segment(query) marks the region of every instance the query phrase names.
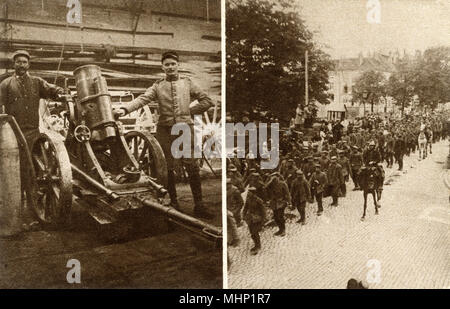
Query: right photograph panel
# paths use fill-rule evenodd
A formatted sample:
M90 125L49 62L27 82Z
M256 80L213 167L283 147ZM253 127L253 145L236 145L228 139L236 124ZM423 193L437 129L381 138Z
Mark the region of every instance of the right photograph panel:
M450 3L446 1L324 0L311 1L260 0L230 1L226 5L226 113L228 260L228 287L255 289L324 289L449 288L449 188L450 72Z

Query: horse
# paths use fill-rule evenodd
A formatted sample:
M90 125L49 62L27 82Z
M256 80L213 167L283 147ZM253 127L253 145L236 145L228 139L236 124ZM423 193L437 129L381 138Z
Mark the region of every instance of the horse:
M360 185L363 192L364 200L364 208L363 215L361 219L363 221L366 215L367 202L367 198L368 194L372 194L375 208L375 214L378 215L380 206L379 202L381 198L381 196L384 174L382 170L377 165L372 162L370 162L368 167L362 167L360 174Z
M426 158L427 154L427 137L424 131L420 131L418 138L419 152L419 160L424 159Z

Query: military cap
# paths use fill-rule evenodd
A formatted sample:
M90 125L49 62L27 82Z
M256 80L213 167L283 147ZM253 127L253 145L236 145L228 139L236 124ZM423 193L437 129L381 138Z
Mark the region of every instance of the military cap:
M328 154L328 151L327 150L323 150L322 153L324 154Z
M332 160L337 160L337 157L336 156L332 156L331 159Z
M371 146L375 146L375 142L373 141L374 140L370 141L369 145Z
M288 159L288 162L292 162L293 164L294 160L292 159Z
M355 146L352 146L353 149L358 150L359 150L359 147Z
M234 166L233 166L229 168L229 171L235 172L236 170L237 172L237 168Z
M167 51L162 54L162 60L161 58L162 63L165 59L169 58L173 59L177 61L179 61L179 57L177 53L174 51Z
M343 153L346 151L339 149L338 148L337 153Z
M313 166L318 167L320 168L322 166L318 163L317 163Z
M248 188L248 191L253 191L251 192L258 190L254 187L252 186Z
M227 178L226 182L227 184L231 184L232 182L231 178Z
M29 61L31 59L30 55L27 51L23 50L18 50L14 52L11 58L14 62L17 56L24 56L28 58Z
M277 171L276 171L272 173L271 172L270 176L278 176L281 174Z
M297 169L296 172L297 175L303 175L304 174L302 170L301 169Z
M254 172L250 175L255 176L259 176L261 175L257 172Z
M307 155L306 160L311 160L314 158L312 156L308 156Z

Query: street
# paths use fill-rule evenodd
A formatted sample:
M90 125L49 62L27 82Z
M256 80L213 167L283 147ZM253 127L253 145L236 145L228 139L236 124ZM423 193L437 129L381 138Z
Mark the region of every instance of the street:
M112 229L99 227L82 209L74 209L72 224L63 230L45 230L23 233L19 239L12 240L0 239L0 288L177 288L222 288L222 249L179 228L165 230L164 219L147 218L124 239L114 239ZM210 211L215 214L215 218L207 222L221 227L221 191L220 179L206 179L203 183L205 203ZM188 184L177 184L181 210L188 214L192 213L192 196ZM80 261L81 273L80 283L69 284L66 277L71 268L66 265L71 258Z
M246 224L239 228L240 246L228 248L231 264L228 275L228 288L303 289L346 288L347 281L351 278L367 282L369 288L450 288L450 230L449 190L443 180L447 175L446 162L449 148L447 140L433 145L433 154L423 161L418 161L418 152L413 153L410 157L405 157L404 172L397 171L397 163L390 169L386 169L386 183L381 201L380 215L375 215L372 197L368 197L366 221L360 221L363 209L363 195L361 191L351 191L353 187L351 181L347 183L347 198L339 198L339 207L330 207L331 198L324 199L324 213L320 218L315 215L317 204L307 204L307 224L303 226L297 223L298 211L287 211L287 223L286 236L282 238L273 236L276 227L266 227L261 234L262 250L255 256L250 255L250 249L253 245Z

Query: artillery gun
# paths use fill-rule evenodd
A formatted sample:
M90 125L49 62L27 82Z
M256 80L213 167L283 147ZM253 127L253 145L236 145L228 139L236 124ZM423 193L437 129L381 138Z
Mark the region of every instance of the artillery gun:
M127 220L132 214L145 207L151 209L153 214L166 216L169 220L191 231L199 234L219 244L222 237L221 229L189 216L163 204L162 200L166 193L165 187L167 183L167 167L163 152L158 142L150 133L143 131L129 131L125 134L122 124L114 119L112 105L105 78L101 74L100 67L93 65L86 65L75 69L74 74L77 92L76 96L68 95L61 96L60 105L64 108L67 130L63 136L53 131L45 130L28 145L31 161L35 174L32 188L29 192L31 205L40 221L45 224L56 227L65 225L70 215L73 200L85 207L89 214L101 224L105 224Z

